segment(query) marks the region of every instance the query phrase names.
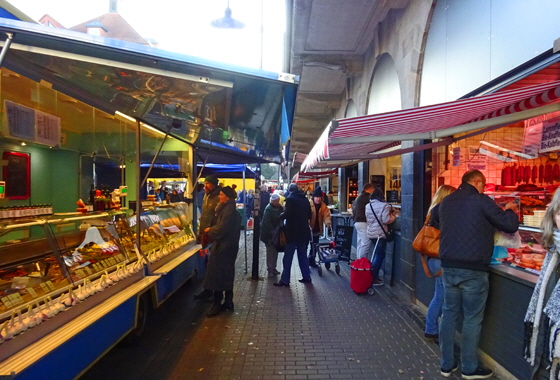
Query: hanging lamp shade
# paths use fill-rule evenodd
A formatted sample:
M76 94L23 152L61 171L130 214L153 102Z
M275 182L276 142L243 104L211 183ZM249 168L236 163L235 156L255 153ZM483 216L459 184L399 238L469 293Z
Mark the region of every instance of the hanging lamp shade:
M225 13L223 18L221 18L211 21L211 25L215 28L222 29L242 29L246 25L242 22L233 18L232 17L232 12L229 6L229 0L228 1L227 8L225 9Z

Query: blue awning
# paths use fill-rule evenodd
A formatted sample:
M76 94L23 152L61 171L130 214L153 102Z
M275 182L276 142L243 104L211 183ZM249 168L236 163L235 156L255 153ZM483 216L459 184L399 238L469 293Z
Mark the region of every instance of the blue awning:
M0 31L13 34L13 41L3 63L4 67L34 80L48 82L56 90L111 114L117 111L143 121L163 131L170 130L173 136L199 147L199 153L217 157L222 153L228 155L228 162L246 163L259 162L282 162L282 149L289 139L294 112L297 84L284 81L287 76L272 72L236 66L162 50L153 47L7 19L0 19ZM6 35L0 33L0 40L6 40Z

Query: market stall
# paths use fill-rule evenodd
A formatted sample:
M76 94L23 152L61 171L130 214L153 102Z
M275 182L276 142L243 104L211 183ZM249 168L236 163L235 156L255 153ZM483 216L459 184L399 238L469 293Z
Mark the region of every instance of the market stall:
M240 69L142 46L69 31L2 19L0 25L2 44L0 95L6 116L1 126L0 147L6 162L0 184L0 274L0 312L0 375L33 378L41 377L40 373L56 373L58 378L75 378L112 346L128 335L141 332L148 304L159 305L196 273L201 260L193 231L194 214L189 201L165 205L144 198L141 189L146 187L150 171L159 164L176 165L186 176L185 186L188 195L196 175L196 160L213 158L239 162L280 162L283 142L289 137L296 85L278 81L279 74ZM145 173L140 164L147 162L151 164ZM128 209L129 200L134 202L134 209ZM245 96L249 92L259 97Z

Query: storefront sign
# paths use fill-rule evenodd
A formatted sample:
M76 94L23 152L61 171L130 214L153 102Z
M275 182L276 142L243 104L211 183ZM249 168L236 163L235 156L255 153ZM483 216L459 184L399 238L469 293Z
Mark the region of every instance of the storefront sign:
M467 170L474 170L485 171L487 168L487 156L479 152L479 146L469 146L469 159L467 163Z
M541 143L542 131L542 122L537 124L531 123L531 120L527 120L524 130L523 144L522 149L522 153L526 154L532 158L537 158L539 151Z
M8 121L8 132L11 137L53 146L60 146L60 137L61 133L60 118L10 101L6 100L5 105Z
M460 166L461 162L461 148L459 147L455 147L452 151L452 165L453 167L457 167Z
M542 137L540 147L540 152L556 151L560 149L560 117L556 117L556 118L548 120L542 123Z

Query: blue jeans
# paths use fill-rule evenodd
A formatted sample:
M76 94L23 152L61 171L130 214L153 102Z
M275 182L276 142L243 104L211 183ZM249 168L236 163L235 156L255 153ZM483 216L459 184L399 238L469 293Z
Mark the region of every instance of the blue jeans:
M435 278L435 289L433 297L429 305L426 318L426 322L425 333L428 334L435 335L439 333L439 325L438 321L442 313L442 310L444 298L444 292L442 279L441 275Z
M298 242L296 243L287 243L285 249L283 260L283 269L281 277L280 282L287 284L291 283L290 282L290 276L292 263L294 254L297 248L297 253L298 261L302 275L302 279L310 279L310 273L309 262L307 256L307 250L308 242Z
M386 254L386 249L387 241L383 238L379 238L379 242L375 248L373 260L372 265L372 275L375 280L379 280L379 272L384 261ZM374 247L378 239L371 239L372 243L371 243Z
M455 367L454 350L454 341L458 318L461 311L463 312L463 319L461 343L461 367L463 373L473 373L478 367L477 351L482 322L488 294L489 284L489 277L487 272L455 268L443 268L442 279L444 290L444 300L442 317L440 325L439 337L441 354L441 366L445 371Z

